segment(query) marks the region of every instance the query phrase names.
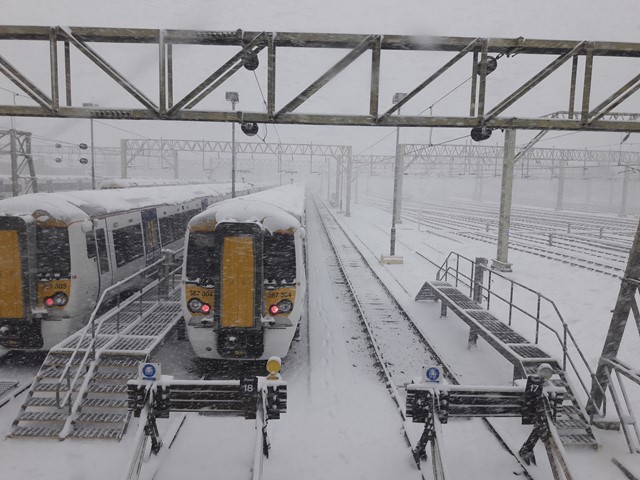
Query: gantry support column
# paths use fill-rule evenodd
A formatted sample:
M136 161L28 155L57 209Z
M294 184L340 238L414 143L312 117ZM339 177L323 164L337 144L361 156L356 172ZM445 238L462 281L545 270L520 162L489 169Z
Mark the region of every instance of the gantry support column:
M346 156L347 154L347 168L346 191L346 201L345 216L350 218L351 212L350 214L351 195L352 173L352 147L347 147Z
M590 395L590 400L587 405L587 412L591 415L595 415L602 405L609 382L609 374L605 360L616 358L630 312L634 309L634 316L638 313L635 295L640 283L640 223L639 223L631 249L627 266L621 284L602 352L592 385Z
M498 233L497 252L497 258L492 261L492 268L501 271L511 271L511 265L508 261L508 248L513 184L513 175L515 151L515 145L516 133L514 129L507 129L505 132L505 142L503 164L500 212Z

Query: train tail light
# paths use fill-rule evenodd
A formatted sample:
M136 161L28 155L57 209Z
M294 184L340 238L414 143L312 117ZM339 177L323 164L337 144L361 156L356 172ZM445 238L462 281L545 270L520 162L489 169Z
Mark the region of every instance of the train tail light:
M207 314L209 313L211 309L210 305L209 305L205 303L205 304L202 305L200 309L202 313Z
M293 302L286 300L282 300L276 304L271 305L269 308L269 313L273 316L279 314L288 314L292 311L293 307Z
M51 296L44 299L44 305L49 308L54 307L60 307L65 306L68 302L68 298L66 294L62 292L57 292Z

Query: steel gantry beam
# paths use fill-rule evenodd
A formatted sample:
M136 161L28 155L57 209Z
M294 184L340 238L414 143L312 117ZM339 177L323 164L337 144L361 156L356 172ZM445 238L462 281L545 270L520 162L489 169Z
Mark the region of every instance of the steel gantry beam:
M223 141L189 140L171 139L121 139L121 176L126 179L128 169L132 167L137 157L159 156L163 158L169 153L176 157L168 162L177 166L178 152L190 152L224 154L232 155L233 142ZM292 158L301 156L311 158L308 164L311 171L314 156L322 159L333 158L339 164L351 154L351 147L342 145L306 144L273 143L259 142L235 142L235 150L236 154L256 155L267 155L271 158L277 160L278 172L283 171L281 167L283 156Z
M89 118L203 121L333 125L512 128L518 129L640 132L640 120L636 114L620 114L612 111L640 90L640 74L627 78L619 74L618 84L605 100L594 107L591 88L597 74L618 75L603 68L595 69L594 57L640 58L640 43L601 42L526 39L449 37L273 32L135 29L44 26L0 26L0 72L32 100L33 105L0 105L0 115L70 118ZM299 108L344 69L370 50L371 54L369 101L360 114L329 113L325 114L301 113ZM451 59L439 65L410 91L403 100L384 112L379 111L380 74L383 64L382 50L388 51L453 53ZM433 82L465 59L470 60L471 86L467 116L392 115ZM204 108L196 109L202 100L255 58L265 48L267 53L267 90L266 111L222 111ZM306 88L281 106L276 106L276 76L279 52L283 48L343 49L348 52ZM131 44L157 44L157 99L153 99L99 54L93 45L105 43L122 48L124 55ZM509 107L532 91L543 79L558 80L552 73L571 60L572 68L569 85L555 85L556 89L570 92L564 107L569 109L567 114L540 118L520 118L504 114ZM74 90L94 88L77 71L71 84L71 51L79 52L127 92L134 106L106 105L96 108L73 105ZM182 98L174 103L174 77L178 74L192 78L188 63L177 69L175 45L201 45L213 48L235 46L239 50ZM501 79L498 72L491 75L498 58L505 56L556 56L551 62L494 105L489 105L486 91L493 78ZM30 78L21 70L7 60L4 41L17 42L49 42L49 78ZM64 53L64 80L60 79L59 51L61 45ZM626 70L637 71L637 63L629 63ZM48 83L50 94L36 86ZM579 59L583 59L584 69L579 69ZM42 63L36 57L26 61ZM576 102L581 92L582 102ZM65 102L60 101L64 90Z

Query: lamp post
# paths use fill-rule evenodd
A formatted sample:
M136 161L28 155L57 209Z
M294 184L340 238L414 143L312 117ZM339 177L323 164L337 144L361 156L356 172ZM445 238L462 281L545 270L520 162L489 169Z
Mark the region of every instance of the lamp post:
M232 184L232 198L235 198L235 176L236 172L235 165L236 158L235 135L235 120L232 124L232 178L231 176ZM239 96L237 92L226 92L225 96L226 100L231 102L232 106L232 111L235 111L235 106L239 101Z
M403 171L404 169L401 160L399 141L400 128L398 125L396 133L396 153L394 175L394 184L392 210L392 222L390 240L390 256L395 256L395 250L396 228L396 223L400 223L397 217L399 212L399 206L401 191L400 183L402 180ZM395 93L392 100L394 104L395 104L402 100L407 94L405 93ZM400 115L400 107L398 110L398 115Z
M91 117L90 122L90 135L91 147L90 145L91 151L91 175L92 189L94 190L96 189L95 174L95 168L94 145L94 134L93 121L93 117ZM82 106L85 107L93 107L91 108L99 107L99 105L94 103L83 103Z

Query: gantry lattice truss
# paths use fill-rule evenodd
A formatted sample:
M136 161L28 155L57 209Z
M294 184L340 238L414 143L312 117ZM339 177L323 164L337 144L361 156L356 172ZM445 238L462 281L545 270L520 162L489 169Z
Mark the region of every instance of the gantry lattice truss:
M420 174L477 174L477 166L498 168L504 156L504 147L473 143L439 145L417 144L400 144L406 172ZM218 141L167 139L122 139L121 148L107 147L94 147L99 164L106 162L113 164L126 162L126 168L135 167L138 160L149 158L162 159L167 168L172 168L176 158L179 162L185 160L179 152L189 152L210 156L215 153L217 160L230 161L233 142ZM342 145L268 143L261 142L236 142L236 151L244 167L253 168L258 166L273 167L286 163L286 169L294 168L301 173L315 171L315 173L326 171L327 166L317 160L342 161L350 154L351 147ZM583 175L589 168L588 176L604 174L603 168L613 167L630 168L640 171L640 152L550 148L529 148L520 150L515 164L523 169L545 169L552 173L561 167L580 169ZM71 160L86 155L86 151L72 145L31 145L31 152L38 165L52 162L56 156ZM388 174L392 171L395 160L395 155L352 155L353 166L359 173Z
M218 32L212 31L69 27L60 26L0 26L0 41L48 42L50 55L48 82L50 87L45 91L35 85L44 83L42 78L32 79L13 65L0 53L0 71L32 99L36 105L0 105L0 115L77 118L220 121L241 121L262 123L383 126L470 127L640 132L640 121L635 113L624 114L613 111L640 88L640 73L632 78L621 78L607 99L596 105L591 93L592 83L599 74L615 75L619 73L593 67L596 57L623 57L632 62L640 56L640 43L544 40L517 38L429 37L388 35L231 31ZM369 101L360 114L348 115L338 113L310 114L296 112L306 101L365 52L371 57ZM380 108L379 100L382 51L400 51L408 52L450 52L453 56L417 85L402 99L386 110ZM201 101L266 48L267 87L266 112L252 111L237 112L196 109ZM422 116L396 115L405 104L464 58L471 59L467 75L471 75L467 116ZM281 106L276 106L276 79L278 52L283 48L343 49L348 51L344 57L323 73L306 88ZM121 86L135 101L136 107L123 109L119 106L80 107L73 104L75 83L71 82L71 49L82 54ZM157 65L158 98L152 99L97 52L91 45L106 43L121 46L126 57L128 45L150 44L158 46ZM212 48L234 46L239 48L221 67L212 66L212 73L182 98L174 98L174 77L178 73L192 77L189 65L176 68L173 47L177 45L204 45ZM504 56L552 55L556 58L495 105L488 105L486 91L490 80L499 76L499 72L489 75L497 58ZM505 115L505 111L545 79L558 82L557 76L549 76L567 62L571 64L570 84L557 83L554 87L558 91L568 91L566 103L556 108L567 112L545 118L516 118ZM629 63L627 70L637 71L637 64ZM89 84L81 84L85 93L93 87ZM59 62L60 46L65 60Z

